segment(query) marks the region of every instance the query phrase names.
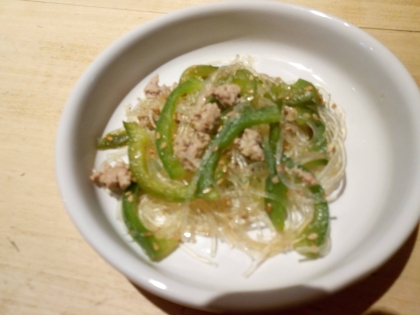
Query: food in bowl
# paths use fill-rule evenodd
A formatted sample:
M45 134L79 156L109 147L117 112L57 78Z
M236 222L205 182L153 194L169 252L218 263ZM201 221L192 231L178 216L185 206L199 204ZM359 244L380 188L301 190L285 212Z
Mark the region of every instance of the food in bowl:
M307 81L300 79L291 84L255 71L250 58L238 57L233 62L221 66L209 65L194 65L185 70L174 86L159 85L159 76L153 77L144 90L145 96L134 106L127 107L123 128L107 133L96 146L101 150L113 150L100 169L92 172L91 180L121 198L123 219L130 234L152 261L160 261L169 255L181 244L194 241L198 235L211 238L211 256L215 255L218 239L247 253L255 261L245 275L248 275L265 260L275 255L294 250L308 258L318 258L327 254L330 246L329 232L330 224L328 201L336 197L345 173L345 128L343 111L325 93ZM192 253L200 260L207 260L197 254Z

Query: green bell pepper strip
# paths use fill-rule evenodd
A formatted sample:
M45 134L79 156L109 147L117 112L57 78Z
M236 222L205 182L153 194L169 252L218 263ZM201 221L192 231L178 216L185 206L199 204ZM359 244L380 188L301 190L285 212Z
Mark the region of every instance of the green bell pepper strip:
M316 167L322 166L326 166L328 164L329 160L326 158L318 158L320 159L313 160L309 162L307 162L301 165L305 168L308 169L310 169Z
M142 190L151 195L168 201L184 201L192 199L194 195L194 189L188 186L181 186L168 182L164 182L160 181L151 175L148 169L146 151L150 143L150 139L148 133L137 124L130 122L124 122L124 126L127 132L129 138L128 145L128 153L130 169L134 178Z
M294 249L301 254L309 258L319 258L319 249L327 244L329 236L330 221L329 208L328 204L324 197L325 193L321 185L317 184L315 185L308 185L307 187L311 193L314 203L314 211L313 218L303 230L300 236L300 240L294 244ZM296 165L292 159L288 158L283 155L283 160L285 167L290 168L297 167L306 172L309 170L299 165Z
M330 221L329 210L328 204L324 197L324 189L319 185L308 186L314 200L314 211L313 218L307 226L305 227L300 236L301 240L294 244L295 250L301 254L310 258L315 258L319 257L319 249L328 242ZM315 248L315 252L311 250Z
M221 152L230 145L237 136L246 128L261 124L267 124L279 122L280 117L280 113L276 105L264 108L252 110L247 109L237 117L227 122L222 129L211 142L208 147L201 162L199 170L200 174L197 185L196 196L204 199L215 200L219 197L219 193L215 189L211 189L214 183L214 172L221 155Z
M171 239L159 239L150 231L145 227L139 218L138 213L138 202L140 191L140 189L137 184L133 183L126 190L122 197L122 209L123 219L128 229L128 232L131 236L142 248L149 258L153 261L159 261L163 259L173 252L178 246L178 241Z
M182 178L185 173L184 167L177 157L174 155L173 146L173 140L176 123L173 117L175 113L178 102L181 97L187 94L199 91L203 87L203 82L192 78L181 84L175 89L171 93L168 97L156 125L156 135L156 144L157 152L167 173L168 173L170 178L175 179Z
M126 145L128 141L128 137L126 133L125 129L120 129L109 132L102 139L100 139L97 145L97 149L100 150L104 150L118 148Z
M271 86L271 93L277 97L282 99L285 105L297 107L302 106L309 104L322 105L322 98L319 93L315 86L311 83L302 79L300 79L291 85L284 83L279 84Z
M180 82L181 84L187 81L192 78L197 79L205 80L206 79L214 73L214 72L219 68L214 66L208 65L196 65L188 68L183 72L180 78Z
M302 79L299 79L291 86L297 89L300 89L301 92L305 92L294 96L291 101L292 103L299 104L303 103L307 98L309 98L311 102L312 102L317 105L322 105L322 98L318 91L318 90L312 83Z
M268 197L265 198L265 208L275 228L279 231L283 231L285 222L287 215L287 188L279 178L277 175L275 156L280 135L280 130L279 123L275 123L270 125L269 139L263 143L264 156L269 170L269 174L265 184L265 190Z
M325 132L326 128L324 122L319 119L319 114L315 111L311 109L307 108L300 107L296 108L297 112L296 122L301 125L306 125L312 129L313 135L311 139L311 143L310 148L312 151L319 152L327 152L327 140L325 136ZM314 118L314 114L318 118L316 119Z
M235 72L231 79L231 83L234 84L238 85L241 89L241 96L247 100L252 102L252 100L247 98L254 98L257 92L257 77L253 77L255 76L248 70L244 69L240 69Z

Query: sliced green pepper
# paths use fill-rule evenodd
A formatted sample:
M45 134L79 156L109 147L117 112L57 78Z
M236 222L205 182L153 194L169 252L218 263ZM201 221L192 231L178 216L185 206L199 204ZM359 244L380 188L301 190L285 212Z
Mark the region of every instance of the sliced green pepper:
M307 125L312 131L312 135L310 149L316 152L327 152L327 140L325 136L325 132L326 128L324 122L320 120L318 113L311 109L300 107L298 108L296 108L297 112L296 122L301 125Z
M204 155L205 157L208 156L208 158L203 158L200 165L200 175L197 186L196 196L206 199L215 200L219 197L219 193L212 188L214 181L214 172L221 155L222 150L228 147L239 134L246 128L261 124L268 124L278 122L280 118L280 114L278 108L274 106L267 107L253 110L247 109L237 117L227 122L222 129L216 136L209 145Z
M310 169L316 167L322 166L326 166L328 164L329 160L326 158L318 158L320 159L316 159L309 162L304 163L302 166L307 169Z
M138 213L138 202L140 189L137 184L133 183L125 192L122 198L122 209L123 219L128 229L129 233L136 242L140 245L147 255L152 261L159 261L163 259L173 252L178 246L178 242L173 239L159 239L150 231L145 227L139 218Z
M329 237L329 230L330 222L329 207L324 195L324 191L320 184L308 185L307 187L311 193L314 203L314 211L313 218L303 230L300 236L300 240L296 243L294 245L295 250L301 254L309 258L318 258L320 255L320 248L326 245ZM296 165L292 159L283 156L284 165L289 168L297 167L306 172L309 171L300 165Z
M97 149L99 150L103 150L112 149L124 146L126 145L128 141L128 137L126 133L125 129L119 129L110 132L105 135L102 139L100 139L97 145Z
M269 140L263 143L264 156L269 170L269 175L266 180L265 189L268 197L265 198L265 204L266 210L275 228L280 231L283 231L285 222L287 215L287 188L277 175L275 156L280 135L280 130L279 123L270 124L270 129Z
M180 82L181 84L187 81L192 78L195 79L199 79L204 80L206 79L218 69L219 68L214 66L208 65L196 65L188 68L183 72L180 78Z
M312 219L302 232L300 236L302 239L293 245L297 252L310 258L316 258L320 255L319 251L321 247L325 245L328 240L330 220L328 204L324 197L324 189L319 185L308 186L314 200L314 213Z
M137 124L125 121L124 126L127 132L129 138L128 145L128 153L130 169L134 178L142 190L155 197L170 201L183 201L192 199L194 190L187 186L179 186L178 183L163 182L152 176L149 172L147 162L147 156L146 151L149 145L150 141L148 133Z
M255 78L253 74L248 70L244 69L240 69L236 71L231 80L231 83L234 84L238 85L241 89L241 96L245 99L249 101L253 100L250 98L254 98L257 92L257 78Z
M285 105L297 107L302 106L309 104L321 105L322 101L322 98L319 93L315 86L311 83L302 79L300 79L291 85L282 82L278 84L271 87L271 93L275 95L278 98L282 99Z
M173 144L174 131L176 124L173 116L174 116L179 99L186 94L197 92L203 87L203 81L192 78L181 84L175 89L171 93L168 97L156 125L156 146L158 154L166 171L172 179L182 178L185 173L184 167L177 157L174 155Z
M302 93L297 93L290 101L291 106L292 105L299 105L303 103L308 101L312 102L317 105L321 105L322 102L322 98L319 93L317 89L312 83L302 79L298 79L292 86L294 88L298 89Z

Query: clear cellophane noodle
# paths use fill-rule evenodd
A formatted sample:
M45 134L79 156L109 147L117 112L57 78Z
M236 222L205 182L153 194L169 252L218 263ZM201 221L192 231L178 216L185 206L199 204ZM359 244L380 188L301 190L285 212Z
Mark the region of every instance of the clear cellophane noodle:
M213 266L219 240L248 254L253 262L244 275L249 276L263 261L277 254L291 251L301 232L311 219L314 211L313 202L304 185L294 174L286 169L286 174L281 179L288 189L288 206L284 232L280 233L273 226L265 210L264 200L267 196L264 187L268 172L265 162L249 162L233 145L223 154L227 162L222 168L225 180L217 186L221 198L217 201L207 201L200 199L179 203L162 201L145 194L141 196L139 204L139 216L144 225L158 237L179 239L184 249L196 258ZM324 100L324 106L319 108L319 114L326 127L325 134L328 144L327 148L328 164L315 170L313 174L324 190L328 201L332 201L336 196L344 177L346 160L343 142L345 137L344 111L333 102L325 91L318 89ZM253 70L252 59L240 57L228 66L220 67L205 84L200 93L181 100L176 113L178 124L177 132L182 133L190 124L189 114L193 106L199 106L203 104L209 89L219 76L234 72L244 67L264 80L277 83L281 79L259 74ZM295 123L283 120L281 124L282 129L279 150L276 154L280 163L282 153L294 159L297 164L302 164L325 157L325 153L310 152L307 148L310 144L310 136ZM154 128L157 118L153 108L163 107L165 100L147 100L139 99L139 103L127 108L127 121L137 121L140 114L149 117L151 127L149 131L151 140L148 163L150 172L163 181L174 182L169 180L160 161L157 157L154 146ZM185 244L197 242L197 237L206 237L211 239L209 251L211 257L204 257L188 248ZM329 241L320 251L321 256L329 250ZM268 128L260 127L258 131L268 134Z

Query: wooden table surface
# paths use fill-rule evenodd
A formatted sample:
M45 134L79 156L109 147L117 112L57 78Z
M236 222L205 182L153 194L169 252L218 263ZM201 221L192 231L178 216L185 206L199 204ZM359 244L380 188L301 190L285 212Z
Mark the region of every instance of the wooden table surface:
M0 314L14 315L25 314L112 314L169 315L208 314L165 301L137 289L123 276L106 263L83 239L67 215L57 189L54 166L54 146L58 122L66 100L79 77L96 56L116 39L133 28L152 19L178 9L209 1L199 0L0 0L0 252ZM420 240L416 229L397 254L369 278L317 303L293 310L272 312L274 314L334 314L407 315L420 314ZM344 0L340 1L320 0L297 0L288 2L309 6L347 20L374 36L389 48L403 63L420 86L420 0Z

